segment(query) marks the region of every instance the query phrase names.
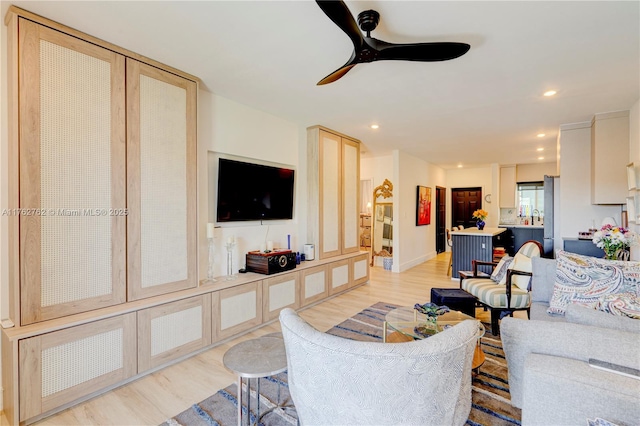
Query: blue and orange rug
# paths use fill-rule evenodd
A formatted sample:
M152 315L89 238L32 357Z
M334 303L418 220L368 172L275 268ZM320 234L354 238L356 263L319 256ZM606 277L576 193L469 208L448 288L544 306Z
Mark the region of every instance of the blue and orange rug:
M488 330L486 335L482 339L482 348L487 359L478 373L473 376L472 406L467 425L520 425L521 414L520 410L512 406L509 401L508 372L500 338L492 336ZM193 425L224 426L237 424L237 385L233 384L198 403L193 405L186 410L165 422L162 426ZM328 333L355 340L366 341L382 341L382 325L385 315L397 305L378 302L329 330ZM261 413L280 405L293 405L288 390L286 372L261 380L260 391ZM285 426L298 424L294 409L277 408L261 418L260 425L269 426ZM255 390L252 383L252 406L251 420L255 423ZM489 330L488 317L478 309L478 316Z

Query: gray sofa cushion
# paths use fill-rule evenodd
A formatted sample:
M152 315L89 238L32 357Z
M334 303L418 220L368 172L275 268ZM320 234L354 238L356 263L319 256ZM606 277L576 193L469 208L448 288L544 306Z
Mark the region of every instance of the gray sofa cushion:
M553 259L548 259L540 257L532 259L533 274L532 277L532 302L544 302L548 306L553 294L553 290L556 277L556 261Z
M640 381L632 378L595 369L586 362L573 359L537 354L530 354L525 361L522 425L587 425L587 420L598 417L619 425L637 424L640 417Z
M624 331L565 322L561 323L546 321L524 320L510 317L506 317L502 320L501 329L501 336L509 370L509 381L512 405L521 408L523 403L523 379L526 358L533 353L550 355L585 361L592 358L640 369L640 347L637 334Z
M602 327L625 331L640 334L640 320L633 319L621 316L614 315L587 307L574 304L568 304L565 315L566 321L573 323ZM640 345L640 337L639 342Z

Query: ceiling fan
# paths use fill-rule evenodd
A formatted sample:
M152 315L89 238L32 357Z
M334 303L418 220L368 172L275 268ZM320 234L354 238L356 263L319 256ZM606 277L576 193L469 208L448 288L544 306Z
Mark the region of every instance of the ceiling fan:
M398 44L386 42L370 37L370 32L376 28L379 22L380 16L376 10L367 10L358 14L358 25L343 0L316 0L317 4L332 21L349 36L354 46L354 50L347 63L318 82L317 85L323 85L334 82L342 77L357 64L383 60L397 60L429 62L450 60L464 55L470 48L470 44L454 42L439 42ZM367 33L365 37L359 29Z

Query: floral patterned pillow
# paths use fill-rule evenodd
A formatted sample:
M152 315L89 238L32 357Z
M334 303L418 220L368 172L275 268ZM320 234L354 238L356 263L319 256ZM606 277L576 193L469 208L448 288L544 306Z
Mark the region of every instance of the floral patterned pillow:
M548 313L564 315L566 307L569 303L577 303L595 308L602 296L610 294L625 293L638 294L640 278L640 262L614 261L584 256L560 250L557 253L557 259L556 279Z
M600 298L595 307L598 310L619 316L623 316L636 319L640 319L640 298L635 293L627 292L629 293L609 294L605 295Z

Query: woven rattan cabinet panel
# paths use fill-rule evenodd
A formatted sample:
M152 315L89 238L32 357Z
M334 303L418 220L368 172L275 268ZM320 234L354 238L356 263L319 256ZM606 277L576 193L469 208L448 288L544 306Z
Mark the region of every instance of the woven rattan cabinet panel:
M212 334L211 305L211 294L205 294L200 296L190 298L139 311L138 312L138 372L140 373L196 351L211 344Z
M20 290L20 321L23 325L125 302L125 239L126 215L125 176L125 60L123 56L27 20L19 18L19 94L20 116L19 126Z
M21 340L19 344L20 365L19 369L20 385L20 422L29 419L90 394L103 388L136 375L136 313L131 313L108 319L94 322L43 335Z
M129 212L127 232L128 256L128 299L133 300L197 286L196 264L196 83L132 59L127 59L127 196Z

